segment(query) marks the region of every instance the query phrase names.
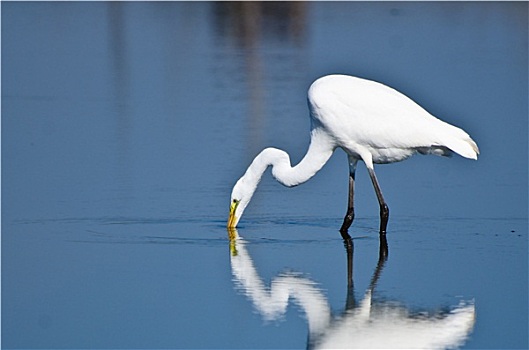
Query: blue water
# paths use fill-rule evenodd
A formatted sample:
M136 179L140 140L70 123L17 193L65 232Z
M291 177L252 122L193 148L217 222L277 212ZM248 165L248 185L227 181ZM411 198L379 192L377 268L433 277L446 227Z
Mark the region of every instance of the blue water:
M292 189L283 188L267 172L239 225L239 240L230 243L225 227L231 189L258 151L271 145L288 151L294 163L302 158L310 139L306 91L311 82L324 74L343 73L378 80L407 94L433 114L468 131L482 151L479 160L417 156L405 162L375 168L390 209L387 258L371 291L373 318L380 310L401 312L398 321L445 319L462 307L473 307L475 318L456 345L463 348L528 348L528 228L527 223L528 151L528 5L524 2L404 3L338 2L283 3L99 2L2 2L2 348L304 348L329 339L356 316L350 300L364 301L379 262L378 205L363 163L357 171L356 218L350 231L354 247L352 270L353 288L348 289L347 251L338 231L346 208L348 170L346 156L340 150L310 182ZM313 319L294 293L285 307L271 316L260 304L289 276L310 290L311 303L328 311ZM355 340L377 336L373 328L350 328ZM418 327L405 323L404 331L419 334ZM314 322L330 321L315 334Z

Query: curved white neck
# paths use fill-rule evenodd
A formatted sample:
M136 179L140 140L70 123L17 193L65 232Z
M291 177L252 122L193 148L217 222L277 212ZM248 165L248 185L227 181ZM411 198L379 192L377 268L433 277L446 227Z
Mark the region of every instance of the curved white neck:
M307 181L315 175L326 163L332 154L335 148L334 144L329 136L324 132L318 129L313 129L311 133L311 140L308 151L304 157L296 166L292 167L290 161L289 155L284 151L274 148L266 148L255 158L243 177L250 182L256 187L268 166L272 166L272 174L278 182L288 187L299 185Z

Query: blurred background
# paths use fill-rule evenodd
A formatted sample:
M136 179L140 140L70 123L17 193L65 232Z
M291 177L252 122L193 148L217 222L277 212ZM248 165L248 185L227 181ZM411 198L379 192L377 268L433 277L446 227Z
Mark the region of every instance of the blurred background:
M52 2L36 4L5 3L3 18L3 158L9 171L3 173L5 182L15 181L21 185L4 188L10 205L3 209L15 216L39 215L40 210L61 210L71 217L71 196L101 196L101 192L92 189L106 186L132 197L136 191L200 191L207 184L217 189L207 199L216 203L204 214L202 201L196 201L195 215L223 215L231 187L255 155L267 145L286 149L295 164L307 150L309 125L305 94L311 82L321 76L334 73L349 74L380 81L408 95L437 117L466 129L477 142L482 152L480 162L452 160L424 157L379 169L381 183L389 198L402 197L392 208L392 213L457 215L525 217L527 213L527 105L526 4L522 3L395 3L245 2L193 3L183 2L149 3L119 2L74 4ZM323 183L335 182L324 215L334 215L344 208L347 168L343 152L338 152L331 163L301 191L317 191ZM123 212L146 209L142 200L125 200ZM464 189L475 193L447 206L443 203ZM371 215L373 208L361 206L360 215ZM58 196L66 197L62 204L46 202ZM283 193L297 202L296 189ZM376 207L370 188L365 200ZM171 207L163 215L175 215ZM74 185L77 191L62 191ZM414 192L416 185L427 189Z

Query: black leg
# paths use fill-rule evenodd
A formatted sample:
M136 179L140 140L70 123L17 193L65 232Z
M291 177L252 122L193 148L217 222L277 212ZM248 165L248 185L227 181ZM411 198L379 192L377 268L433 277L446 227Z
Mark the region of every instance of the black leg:
M386 234L386 230L389 217L389 209L384 199L378 182L374 170L371 168L367 168L372 181L378 200L380 207L380 234Z
M348 205L347 212L340 230L342 234L347 232L353 221L355 216L354 211L354 191L355 175L357 160L351 159L350 157L349 162L349 182Z

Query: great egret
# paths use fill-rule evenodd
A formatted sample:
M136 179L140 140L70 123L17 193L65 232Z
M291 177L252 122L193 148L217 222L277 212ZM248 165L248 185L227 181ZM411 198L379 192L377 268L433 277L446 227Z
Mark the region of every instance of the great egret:
M479 152L478 146L464 130L437 119L405 95L389 87L377 82L346 75L329 75L318 79L308 89L308 99L311 121L311 140L306 156L295 166L291 167L289 155L285 151L274 148L267 148L257 155L245 173L237 182L232 190L228 223L229 228L236 227L244 211L251 199L262 176L268 166L272 166L272 174L278 182L290 188L307 181L321 169L331 156L336 148L341 148L348 154L349 170L349 186L348 209L341 228L342 232L347 231L354 219L354 185L357 162L361 160L365 163L376 193L380 207L380 234L386 233L389 211L374 171L374 163L381 164L401 161L416 153L447 156L455 152L466 158L477 159Z

